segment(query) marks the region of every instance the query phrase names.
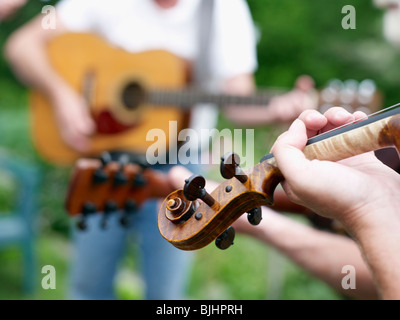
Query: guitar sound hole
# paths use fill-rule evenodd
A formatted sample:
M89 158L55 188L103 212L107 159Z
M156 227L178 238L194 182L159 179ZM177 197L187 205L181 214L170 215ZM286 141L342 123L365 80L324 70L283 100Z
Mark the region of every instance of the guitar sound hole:
M122 101L125 107L130 110L133 110L138 108L140 104L142 104L145 100L146 96L145 94L145 90L138 83L132 82L132 83L127 84L122 93Z

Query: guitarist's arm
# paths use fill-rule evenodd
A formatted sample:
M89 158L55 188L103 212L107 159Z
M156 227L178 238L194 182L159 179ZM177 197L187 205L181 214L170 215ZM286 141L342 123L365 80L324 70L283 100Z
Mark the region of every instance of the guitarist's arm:
M17 10L18 11L27 1L28 0L2 0L4 1L0 1L0 21L5 20L13 16Z
M67 84L64 80L52 67L49 62L46 51L48 42L67 31L59 19L57 19L57 29L44 29L42 26L42 17L37 17L12 34L6 43L5 54L16 74L26 85L34 88L40 91L48 97L52 103L54 110L61 132L62 137L70 146L79 151L85 151L88 147L88 136L94 131L94 124L89 116L88 109L83 98Z
M233 226L237 232L248 235L277 250L310 274L324 282L336 291L352 299L378 299L378 294L371 273L367 265L364 261L357 243L349 237L320 230L296 221L286 216L273 211L267 207L262 207L262 212L263 218L260 224L255 227L249 224L245 215L235 222ZM347 265L352 265L356 271L357 281L356 289L352 290L347 290L342 287L342 279L347 275L342 273L342 268Z
M273 123L289 123L299 116L301 112L307 109L316 109L315 99L313 98L314 86L313 80L307 76L302 76L297 79L295 87L292 91L272 99L268 105L264 106L256 106L228 107L224 108L224 114L229 120L238 125L258 126ZM253 75L249 74L242 74L225 81L223 85L223 91L227 93L233 94L252 95L255 91L256 87Z

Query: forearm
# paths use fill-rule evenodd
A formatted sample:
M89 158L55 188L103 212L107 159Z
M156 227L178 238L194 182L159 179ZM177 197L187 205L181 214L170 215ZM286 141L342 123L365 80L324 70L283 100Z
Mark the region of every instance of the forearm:
M6 50L6 55L16 73L25 84L46 95L53 109L59 132L64 142L71 148L84 154L89 151L91 144L90 136L94 133L96 128L86 101L83 96L67 83L58 73L56 69L54 69L47 53L47 48L51 40L67 31L59 20L56 30L44 30L41 25L41 19L39 17L24 26L11 36L7 43Z
M370 266L378 287L380 295L382 299L400 299L400 232L400 218L398 218L398 212L393 211L389 208L382 207L381 211L383 218L381 222L379 219L373 219L369 222L360 224L354 231L355 235L358 239L363 253L367 262ZM368 215L365 220L368 220Z
M224 114L226 118L235 124L243 126L248 125L254 126L263 125L269 120L265 113L265 108L258 106L232 106L226 105L223 109ZM227 80L223 83L222 87L222 91L227 94L238 95L250 95L254 93L256 89L256 87L253 76L250 74L242 74Z
M368 252L365 256L372 270L377 283L381 298L386 300L391 299L396 300L400 300L400 259L399 255L400 249L400 235L393 235L386 238L386 242L381 242L379 246L371 245L369 247L365 246L366 248L364 252Z
M50 97L58 90L68 86L61 76L54 70L49 61L46 49L48 40L62 33L62 29L61 25L57 30L43 30L39 25L39 21L33 21L29 24L14 33L7 42L5 52L6 58L10 63L15 73L23 83L40 91Z
M356 243L349 238L320 231L292 220L284 216L264 211L262 223L252 231L252 235L264 242L274 247L312 275L322 280L336 290L351 298L362 299L376 299L378 296L369 270L363 260L359 249ZM355 266L356 274L356 289L351 289L345 290L342 286L342 279L346 276L342 272L343 267L347 265Z

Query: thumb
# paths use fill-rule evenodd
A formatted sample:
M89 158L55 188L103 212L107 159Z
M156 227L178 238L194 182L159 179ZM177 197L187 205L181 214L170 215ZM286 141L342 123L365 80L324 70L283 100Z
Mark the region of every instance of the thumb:
M306 145L308 140L307 136L306 127L302 120L296 119L287 131L278 138L271 150L276 160L278 167L287 181L294 179L299 180L301 175L306 172L306 167L308 166L309 162L302 151Z

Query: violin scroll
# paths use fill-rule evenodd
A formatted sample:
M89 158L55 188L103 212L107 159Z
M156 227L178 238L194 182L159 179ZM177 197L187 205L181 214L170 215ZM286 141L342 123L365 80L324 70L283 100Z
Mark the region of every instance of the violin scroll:
M232 245L235 233L232 224L243 214L247 212L249 221L253 225L259 224L261 220L261 211L260 206L273 204L273 193L276 187L282 180L282 175L275 165L266 161L260 163L247 172L242 171L241 177L245 177L245 181L237 179L240 168L238 162L232 162L233 166L225 160L221 165L222 170L236 168L231 177L225 181L209 194L205 190L205 178L197 175L186 180L183 190L175 191L164 200L158 215L158 224L161 235L176 247L183 250L196 250L202 248L215 240L218 248L225 249ZM189 213L183 212L190 207ZM233 154L229 154L237 159ZM229 159L224 156L224 160Z
M187 200L183 194L184 192L181 190L177 190L169 195L166 200L166 216L168 220L175 224L179 224L184 222L188 220L192 216L195 211L197 207L197 203L192 201Z

